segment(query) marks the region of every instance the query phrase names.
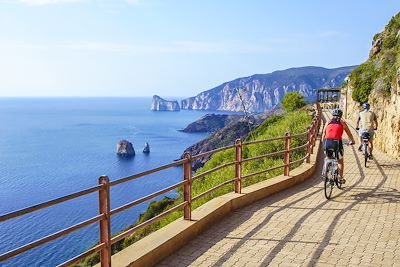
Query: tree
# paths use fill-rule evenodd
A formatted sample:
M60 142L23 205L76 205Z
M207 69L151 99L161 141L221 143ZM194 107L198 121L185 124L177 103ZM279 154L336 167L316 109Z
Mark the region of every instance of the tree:
M285 111L288 112L294 111L306 105L305 104L304 98L300 93L296 92L292 92L286 94L282 101L282 106Z

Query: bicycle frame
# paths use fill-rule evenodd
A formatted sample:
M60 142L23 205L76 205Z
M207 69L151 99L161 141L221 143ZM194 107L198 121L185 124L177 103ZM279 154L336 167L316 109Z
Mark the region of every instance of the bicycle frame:
M324 182L324 188L325 198L330 199L334 185L336 184L336 186L340 189L342 185L338 178L339 173L338 162L338 157L339 153L337 149L329 149L327 150L333 152L332 155L334 157L328 157L328 155L327 154L324 160L324 164L322 174L322 178ZM326 153L329 154L331 153Z

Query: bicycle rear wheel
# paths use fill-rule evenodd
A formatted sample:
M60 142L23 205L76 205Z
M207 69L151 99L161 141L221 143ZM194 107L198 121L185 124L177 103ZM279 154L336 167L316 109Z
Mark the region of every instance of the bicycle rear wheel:
M328 164L326 168L326 170L324 182L324 189L325 197L328 199L330 199L332 192L334 184L334 183L331 176L332 176L332 164Z
M364 163L365 167L367 167L367 163L369 156L369 148L367 144L364 144Z

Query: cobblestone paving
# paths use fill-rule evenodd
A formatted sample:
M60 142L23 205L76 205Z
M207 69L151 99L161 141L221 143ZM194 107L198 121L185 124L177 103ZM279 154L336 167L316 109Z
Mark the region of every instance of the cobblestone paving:
M400 266L400 162L379 151L374 151L374 160L368 162L368 168L364 168L362 154L357 151L357 146L346 146L345 151L345 177L347 181L342 190L334 188L331 201L325 199L319 169L314 177L300 185L236 211L217 224L211 227L174 254L165 259L157 266L162 267L197 266L340 266ZM322 165L322 155L319 155L319 165Z

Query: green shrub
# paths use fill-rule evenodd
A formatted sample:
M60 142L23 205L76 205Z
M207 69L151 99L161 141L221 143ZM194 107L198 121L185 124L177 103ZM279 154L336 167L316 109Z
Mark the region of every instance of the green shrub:
M296 92L292 92L286 94L282 101L282 105L283 109L287 112L291 112L296 110L306 105L305 104L304 98L300 93Z
M378 75L378 71L376 70L374 65L371 61L367 61L367 62L359 66L351 73L350 78L351 83L353 88L352 96L353 100L357 102L362 103L368 102L369 95L373 88L373 85Z

